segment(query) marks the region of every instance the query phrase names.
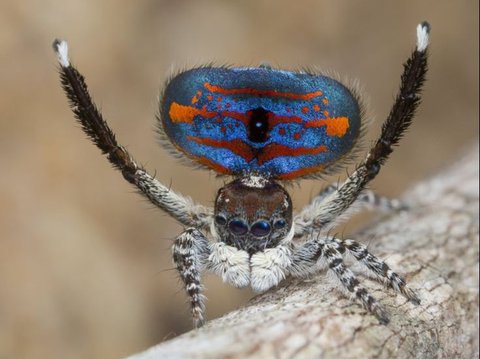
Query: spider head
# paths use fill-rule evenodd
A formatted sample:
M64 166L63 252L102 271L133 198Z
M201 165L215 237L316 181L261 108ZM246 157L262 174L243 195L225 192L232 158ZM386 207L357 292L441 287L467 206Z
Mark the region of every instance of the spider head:
M213 226L219 238L227 244L246 251L252 254L275 246L290 233L292 226L292 203L289 195L284 188L275 182L261 177L249 176L229 183L219 190L215 202L215 217Z

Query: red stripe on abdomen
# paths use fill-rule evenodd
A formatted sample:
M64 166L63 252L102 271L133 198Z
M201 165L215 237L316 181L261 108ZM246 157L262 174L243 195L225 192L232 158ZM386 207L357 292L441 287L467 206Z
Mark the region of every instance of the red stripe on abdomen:
M260 96L277 97L286 98L296 100L311 100L312 98L321 96L324 94L320 91L317 91L303 94L286 92L281 92L274 90L262 90L251 88L229 88L229 89L207 83L204 83L204 87L210 92L219 93L227 95L245 94L246 95Z

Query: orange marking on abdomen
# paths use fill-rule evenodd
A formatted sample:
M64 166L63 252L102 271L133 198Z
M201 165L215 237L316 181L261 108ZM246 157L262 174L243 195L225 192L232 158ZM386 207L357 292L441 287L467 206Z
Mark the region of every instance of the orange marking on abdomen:
M194 107L189 106L181 105L173 101L170 106L169 112L169 116L172 122L177 123L192 123L195 116L199 115L205 118L212 118L217 116L217 112L207 111L206 108L198 109Z
M323 104L328 105L329 104L329 100L327 98L323 98L325 99L322 99Z
M314 104L316 105L313 105L313 108L315 112L321 111L320 110L320 106L318 104Z
M187 136L187 140L192 141L204 145L217 148L222 148L230 150L233 153L241 157L247 161L247 162L251 162L255 156L250 146L239 139L232 140L228 141L220 140L215 140L208 138L203 138L191 136Z
M262 90L251 88L233 88L229 89L207 83L204 83L204 87L211 92L224 94L227 95L244 94L249 95L260 96L279 97L286 98L294 100L309 100L315 97L322 96L322 92L318 91L302 94L285 92L281 92L274 90Z
M343 137L348 129L349 127L349 119L346 117L336 117L334 118L320 119L312 121L305 123L305 127L319 127L326 126L326 132L328 136L332 136Z
M268 145L267 145L257 157L258 164L261 165L265 162L274 158L284 156L292 156L311 155L315 155L324 152L328 151L327 146L323 145L313 148L304 148L306 147L294 148L290 147L273 143Z
M307 107L303 107L301 110L302 112L306 114L307 113L309 112L309 108Z

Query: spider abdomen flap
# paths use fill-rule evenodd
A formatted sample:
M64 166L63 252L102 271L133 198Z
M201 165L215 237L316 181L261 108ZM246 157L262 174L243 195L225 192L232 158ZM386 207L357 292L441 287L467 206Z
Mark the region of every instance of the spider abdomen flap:
M361 120L361 106L353 92L339 82L329 77L300 72L290 72L262 67L256 68L228 68L202 67L183 72L173 78L167 85L161 105L161 127L176 148L194 160L220 173L237 176L253 173L276 179L292 179L324 170L350 152L360 134Z

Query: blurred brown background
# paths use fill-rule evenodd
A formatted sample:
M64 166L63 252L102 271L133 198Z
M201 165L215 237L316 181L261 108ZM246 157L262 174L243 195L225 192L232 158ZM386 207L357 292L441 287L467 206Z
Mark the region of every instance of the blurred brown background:
M359 79L369 96L371 112L375 117L368 139L377 134L398 89L401 65L415 45L415 26L424 18L432 23L431 66L422 107L410 132L372 187L383 194L397 195L414 182L440 169L461 154L463 148L476 141L478 128L478 1L320 1L258 0L236 1L164 1L142 0L70 1L2 0L0 12L0 358L113 358L128 355L188 330L191 325L185 297L171 264L170 245L183 228L144 200L109 165L75 124L60 87L51 42L56 36L69 40L73 61L85 75L93 95L120 140L159 179L204 204L212 204L216 191L224 181L205 171L196 171L180 165L156 144L153 128L159 90L171 71L214 61L220 64L255 65L263 61L289 69L313 65ZM207 276L208 318L214 318L245 302L252 294L247 290L237 290L223 284L217 277ZM297 209L301 207L324 183L304 181L290 189ZM350 224L346 230L349 234L357 225Z

